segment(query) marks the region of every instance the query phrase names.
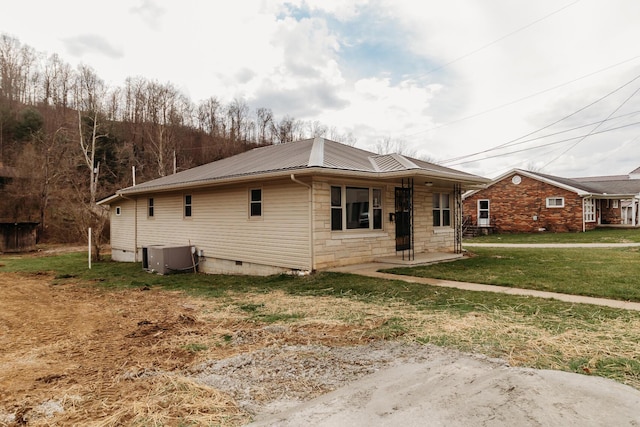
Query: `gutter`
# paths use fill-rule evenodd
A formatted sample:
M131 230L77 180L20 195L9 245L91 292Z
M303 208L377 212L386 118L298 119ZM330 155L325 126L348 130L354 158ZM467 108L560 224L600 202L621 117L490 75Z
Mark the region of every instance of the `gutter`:
M309 216L308 214L309 228L309 237L310 271L314 271L315 269L314 237L313 230L314 219L313 216L313 190L312 185L303 182L297 179L293 173L290 175L290 179L294 182L308 188Z
M196 180L157 186L141 184L118 191L115 195L132 194L140 194L156 192L166 192L180 190L186 188L193 189L227 184L232 183L237 184L245 182L253 182L257 179L285 178L295 174L299 176L318 175L360 178L367 179L395 179L411 177L422 177L428 179L440 179L444 181L464 183L462 185L484 187L490 180L484 178L472 176L470 177L451 174L427 171L423 169L415 169L386 172L380 172L334 169L316 166L301 169L285 170L279 170L263 173L229 176L219 178Z

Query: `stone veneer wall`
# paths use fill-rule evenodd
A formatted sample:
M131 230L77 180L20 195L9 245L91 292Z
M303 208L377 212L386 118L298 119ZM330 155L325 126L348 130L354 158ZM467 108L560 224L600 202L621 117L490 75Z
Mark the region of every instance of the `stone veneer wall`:
M582 217L583 213L582 198L575 193L522 175L520 184L513 184L512 179L514 173L485 189L479 191L464 200L463 205L463 215L472 217L473 224L477 224L477 201L483 199L490 199L490 211L491 225L495 226L497 232L505 233L520 232L534 232L544 230L553 232L582 231ZM546 197L564 197L565 204L564 208L546 208ZM586 223L586 229L595 229L596 222Z
M339 232L331 231L330 204L330 186L340 184L315 179L313 186L313 201L314 205L313 224L315 269L320 269L359 263L371 262L378 258L396 255L395 246L395 223L389 220L389 213L395 211L395 184L363 183L352 184L383 189L383 230L351 230ZM453 251L454 245L454 228L444 228L434 232L432 224L432 191L439 191L416 186L414 190L414 245L415 253L439 251ZM452 190L440 190L445 193Z

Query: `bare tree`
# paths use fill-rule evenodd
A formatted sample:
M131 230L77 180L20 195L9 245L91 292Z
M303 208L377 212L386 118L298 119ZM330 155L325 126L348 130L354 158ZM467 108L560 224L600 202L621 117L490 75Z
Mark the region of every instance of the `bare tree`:
M16 39L4 34L0 36L0 98L4 98L11 105L20 100L21 87L25 77L23 73L24 69L23 62L23 51L20 42Z
M220 101L215 97L210 97L200 103L197 107L197 115L198 127L212 137L218 137L222 136L222 114L221 109L222 109Z
M378 154L390 154L395 153L403 155L409 157L416 157L416 150L409 148L405 140L399 139L393 139L389 136L385 136L383 139L376 144L376 150Z
M229 136L232 141L237 142L247 142L248 120L249 107L244 100L236 98L227 106L227 113L229 124Z
M53 54L48 58L42 80L43 88L43 101L45 105L51 105L62 108L63 112L69 107L69 98L72 93L74 74L73 70L70 65L62 61L58 54Z
M294 119L289 116L285 116L277 123L273 122L273 133L275 137L277 143L282 144L293 141Z
M78 135L81 152L89 173L90 205L95 207L100 168L100 163L96 161L97 143L105 135L99 131L100 125L99 120L103 101L106 95L106 89L102 81L90 67L84 66L80 66L76 84L75 101L78 118Z
M258 108L256 111L257 120L258 136L258 143L262 144L266 144L268 140L267 136L273 128L273 113L271 109L265 108ZM273 143L273 139L270 138L270 142Z

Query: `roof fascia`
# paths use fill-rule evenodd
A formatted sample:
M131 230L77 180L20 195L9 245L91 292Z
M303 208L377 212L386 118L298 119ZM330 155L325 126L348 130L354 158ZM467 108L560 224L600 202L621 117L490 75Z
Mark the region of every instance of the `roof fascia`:
M288 178L293 173L297 176L307 176L316 175L350 177L374 179L391 179L411 177L423 177L429 179L439 179L445 181L461 183L467 185L483 185L487 183L488 179L480 177L459 176L454 174L442 173L420 169L412 169L403 171L383 172L376 172L345 170L317 167L309 167L307 168L296 168L265 173L239 176L213 180L194 181L164 186L150 187L130 187L120 190L114 197L119 196L166 192L188 189L194 189L234 184L241 184L258 180L264 180L280 178Z

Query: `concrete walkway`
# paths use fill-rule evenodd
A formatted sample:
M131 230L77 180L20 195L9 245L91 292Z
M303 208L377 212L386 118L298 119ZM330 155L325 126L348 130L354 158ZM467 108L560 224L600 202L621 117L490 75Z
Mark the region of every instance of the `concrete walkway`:
M517 248L605 248L628 247L640 247L640 243L538 243L534 244L516 243L464 243L462 247L494 247Z
M446 287L472 291L479 291L538 297L540 298L553 299L570 303L589 304L629 310L640 311L640 303L566 294L510 287L453 281L392 274L380 272L379 270L397 267L399 263L387 262L375 262L364 264L358 264L330 269L329 271L348 273L390 280L397 280L412 283L420 283L428 285ZM639 242L630 244L575 244L568 244L550 245L544 244L540 245L500 244L465 244L462 246L470 246L519 247L541 247L551 248L574 247L619 247L640 246Z

